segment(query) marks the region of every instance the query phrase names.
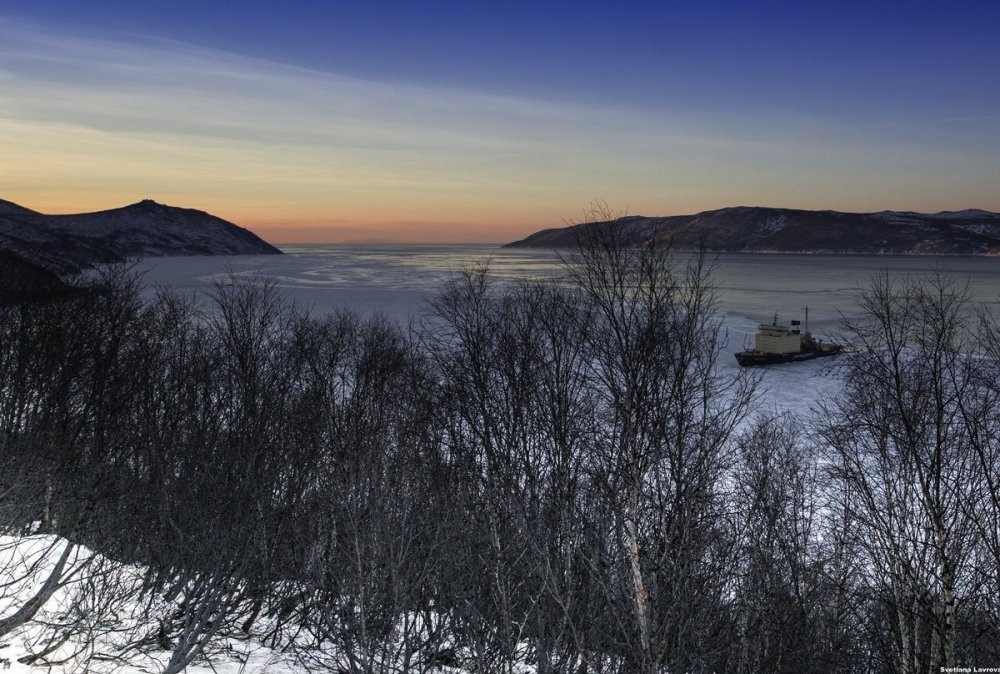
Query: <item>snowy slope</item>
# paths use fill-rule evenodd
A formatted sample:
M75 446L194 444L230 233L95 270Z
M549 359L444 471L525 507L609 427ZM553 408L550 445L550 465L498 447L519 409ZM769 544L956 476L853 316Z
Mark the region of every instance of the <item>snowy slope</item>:
M100 579L124 595L130 586L138 586L142 576L141 568L107 564L105 559L82 546L75 546L69 560L64 584L45 604L32 621L0 638L0 670L11 674L88 672L115 672L119 674L135 674L162 670L170 658L170 652L155 649L123 651L123 647L145 634L155 631L157 610L150 611L148 602L135 599L117 600L94 595L92 580ZM65 548L67 541L51 535L0 536L0 619L8 616L37 591ZM186 668L193 674L211 673L284 674L306 670L289 657L263 645L259 640L251 636L244 639L223 639L208 658ZM39 661L28 663L30 657L48 650L69 625L73 625L74 634ZM161 612L177 607L162 600ZM115 574L115 583L108 583L109 574Z

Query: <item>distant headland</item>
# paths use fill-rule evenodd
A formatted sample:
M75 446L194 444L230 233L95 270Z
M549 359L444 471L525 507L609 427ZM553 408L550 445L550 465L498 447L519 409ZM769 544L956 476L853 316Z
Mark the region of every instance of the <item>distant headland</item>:
M504 247L567 248L577 245L593 229L616 227L627 242L637 244L651 243L670 247L674 250L704 250L722 252L901 255L949 255L1000 256L1000 214L976 209L928 214L904 211L883 211L871 213L850 213L827 210L819 211L741 206L701 212L696 214L658 217L628 216L609 221L583 223L540 231Z
M190 255L234 255L281 254L279 250L246 229L202 211L168 206L147 199L125 207L91 213L60 215L46 215L8 201L0 200L0 290L6 296L29 294L43 288L51 289L61 284L61 278L101 264L120 262L133 258Z

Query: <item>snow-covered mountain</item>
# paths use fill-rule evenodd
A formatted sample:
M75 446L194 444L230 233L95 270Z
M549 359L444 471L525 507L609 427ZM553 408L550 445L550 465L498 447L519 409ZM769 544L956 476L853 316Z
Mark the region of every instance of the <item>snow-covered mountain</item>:
M233 255L280 254L279 250L246 229L202 211L169 206L146 200L121 208L91 213L64 215L45 215L0 199L0 250L60 274L73 273L98 264L143 257L191 255Z
M676 250L696 250L703 248L711 251L850 254L923 255L1000 255L1000 214L974 209L926 214L896 211L883 211L875 213L853 213L756 207L732 207L689 215L661 217L630 216L611 222L590 223L540 231L520 241L506 244L511 247L571 247L577 244L581 235L593 228L619 227L626 240L636 243L653 242L669 245Z

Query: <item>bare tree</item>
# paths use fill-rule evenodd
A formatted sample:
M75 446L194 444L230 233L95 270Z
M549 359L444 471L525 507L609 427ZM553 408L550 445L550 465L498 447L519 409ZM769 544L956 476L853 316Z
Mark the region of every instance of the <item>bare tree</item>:
M580 244L568 258L568 277L594 312L594 325L588 335L589 368L600 403L600 436L597 441L592 483L602 488L614 515L614 534L620 549L611 554L622 561L622 580L626 580L629 611L619 615L631 668L648 673L664 667L696 668L712 642L725 582L715 565L727 554L715 529L721 522L720 483L725 471L732 432L748 414L754 380L741 372L733 380L720 375L716 367L724 342L710 279L711 266L703 253L682 264L661 245L632 242L627 227L612 225L581 230ZM607 214L600 211L592 219L604 219Z
M972 527L965 504L975 497L975 468L968 424L963 421L962 408L978 395L970 367L973 363L968 341L968 292L952 279L936 273L928 279L877 277L859 296L862 319L847 324L858 351L846 362L844 393L830 410L823 434L834 475L843 486L838 508L852 508L854 525L865 532L859 539L868 560L870 591L885 608L892 629L891 663L896 672L932 671L956 665L956 617L972 542Z
M790 417L761 417L740 437L738 458L734 472L733 510L740 552L734 599L736 641L731 661L733 670L743 672L770 671L775 672L848 671L857 664L845 643L845 627L857 617L851 597L850 574L853 568L852 552L835 535L844 529L839 513L829 512L819 476L821 468L818 453L809 441L805 427Z

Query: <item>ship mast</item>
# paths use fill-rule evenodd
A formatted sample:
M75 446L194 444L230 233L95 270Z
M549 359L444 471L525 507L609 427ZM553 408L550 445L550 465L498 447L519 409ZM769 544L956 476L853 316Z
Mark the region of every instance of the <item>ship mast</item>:
M808 322L809 310L808 306L806 306L804 312L805 310L805 331L806 335L809 335L809 326Z

